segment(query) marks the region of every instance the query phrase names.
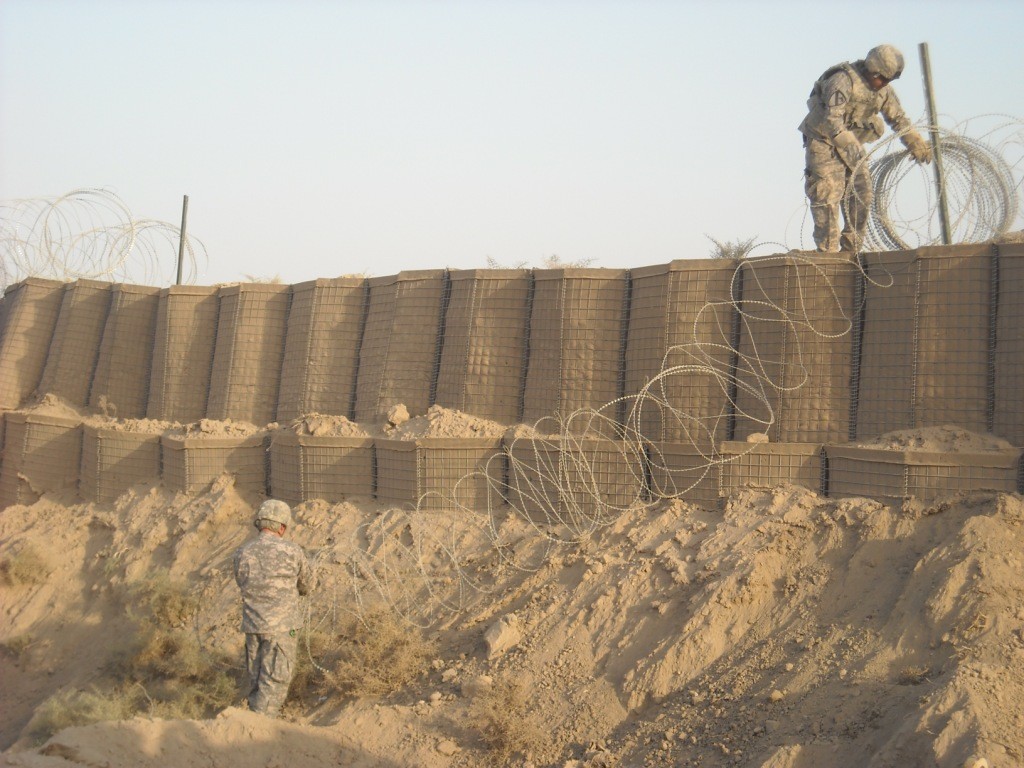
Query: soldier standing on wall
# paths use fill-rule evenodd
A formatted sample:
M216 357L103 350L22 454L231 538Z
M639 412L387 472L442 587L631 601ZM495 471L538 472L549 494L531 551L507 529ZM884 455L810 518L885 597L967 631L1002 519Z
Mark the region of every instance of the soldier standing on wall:
M300 546L283 538L285 531L292 526L291 510L284 501L267 500L258 509L254 523L259 532L258 537L239 548L234 557L234 577L241 591L243 604L242 630L245 634L245 651L246 667L250 683L247 700L250 710L277 717L284 702L293 674L297 648L297 636L302 620L299 597L308 594L315 586L315 576L304 552Z
M892 45L879 45L869 51L865 59L836 65L825 71L815 83L807 103L809 112L799 127L805 148L805 191L809 200L814 227L813 236L817 250L827 252L845 251L858 252L862 245L872 199L872 187L863 144L877 140L884 132L883 118L919 163L929 163L932 158L932 147L911 125L889 83L901 76L904 66L903 54ZM843 201L844 229L839 233L840 206Z

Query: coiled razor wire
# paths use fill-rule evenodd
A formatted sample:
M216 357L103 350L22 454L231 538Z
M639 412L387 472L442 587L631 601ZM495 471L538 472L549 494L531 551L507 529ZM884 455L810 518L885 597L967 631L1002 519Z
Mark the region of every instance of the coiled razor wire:
M0 202L0 278L5 286L31 276L62 280L99 279L148 285L170 284L176 279L179 244L185 261L182 266L182 282L193 283L197 278L199 261L206 263L205 245L190 234L180 243L180 227L153 219L135 219L127 205L114 193L105 189L78 189L56 198L33 198Z
M751 428L768 432L775 423L774 396L804 387L812 375L801 350L808 338L839 339L852 331L853 323L834 286L855 277L882 289L894 283L892 273L867 274L856 254L831 254L790 251L787 255L751 256L736 263L729 297L737 297L739 277L758 287L757 296L771 295L760 283L762 270L782 263L793 267L792 310L768 300L735 299L707 302L694 320L692 341L668 349L659 371L635 393L596 408L543 418L512 441L480 471L465 475L443 498L444 512L426 510L426 494L412 510L390 509L361 526L351 540L330 551L337 579L309 614L310 627L332 624L340 611L362 616L369 607L385 606L416 626L428 627L443 614L455 615L476 595L491 593L503 569L533 572L544 566L558 549L580 544L630 510L649 510L666 500L686 495L724 463L741 459L743 454L724 456L714 447L727 419L742 417ZM1020 161L1009 164L1001 156L1020 144L1020 122L1013 139L997 150L953 132L943 132L941 148L951 190L950 211L960 241L987 240L1005 233L1017 216ZM912 215L898 193L916 167L906 151L887 146L870 167L877 172L869 242L872 248L910 248L937 242L934 198L924 185L924 211ZM700 463L684 470L675 469L640 426L651 408L688 437ZM674 380L705 376L726 395L726 406L717 414L691 414L673 403ZM790 361L773 373L758 354L756 326L767 323L782 324L795 347ZM627 491L610 498L601 484L593 443L611 451L626 480ZM486 481L489 501L485 510L470 508L460 502L459 483ZM811 313L803 292L811 283L831 294L828 311ZM525 521L532 539L505 540L501 524L507 514ZM495 556L491 575L471 566L482 541ZM741 350L727 323L736 317L750 351ZM722 342L703 341L698 330L709 322Z

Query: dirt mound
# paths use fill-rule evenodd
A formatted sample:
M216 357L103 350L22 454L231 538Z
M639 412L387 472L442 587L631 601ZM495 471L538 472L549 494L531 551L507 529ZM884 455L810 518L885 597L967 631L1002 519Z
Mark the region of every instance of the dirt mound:
M955 426L947 425L943 426L898 430L886 433L870 440L857 442L858 446L900 451L916 451L942 453L957 452L986 452L1013 449L1012 443L990 434L980 434Z
M677 765L788 767L917 765L960 766L974 753L998 765L1024 764L1024 567L1024 500L1018 495L979 493L899 510L865 499L828 500L799 487L744 491L731 498L723 514L676 501L628 511L580 543L559 544L559 533L501 507L493 516L405 512L372 504L309 502L296 507L294 538L311 552L324 582L309 605L310 624L319 625L381 599L377 586L388 585L389 605L438 642L437 659L411 685L375 700L332 695L292 704L282 722L230 708L210 720L155 719L143 712L132 719L64 729L40 746L32 744L32 716L54 692L107 686L130 629L125 600L134 585L161 571L190 585L199 607L189 626L205 645L241 657L238 598L228 567L233 550L251 534L252 507L224 478L196 499L154 488L131 491L112 505L63 504L53 497L0 512L0 561L9 562L31 548L44 560L40 580L3 583L0 607L6 617L0 665L5 690L0 765L157 765L173 752L176 766L282 764L300 755L304 764L478 766L498 755L527 751L534 766ZM503 710L480 708L504 690Z
M446 437L453 438L498 438L504 434L507 427L496 422L437 405L432 405L425 415L415 417L384 430L384 435L390 439L405 440Z

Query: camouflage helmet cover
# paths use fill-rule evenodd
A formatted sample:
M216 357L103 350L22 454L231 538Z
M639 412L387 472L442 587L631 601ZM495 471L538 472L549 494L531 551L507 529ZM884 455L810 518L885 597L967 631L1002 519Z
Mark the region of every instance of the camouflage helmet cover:
M904 57L898 49L891 45L884 44L875 47L870 50L865 58L864 63L869 74L878 74L889 81L898 79L902 73L904 66Z
M271 523L275 523L279 525L284 525L289 528L292 526L292 517L291 510L287 503L274 499L268 499L262 503L255 516L254 524L257 528L270 527L260 524L265 521Z

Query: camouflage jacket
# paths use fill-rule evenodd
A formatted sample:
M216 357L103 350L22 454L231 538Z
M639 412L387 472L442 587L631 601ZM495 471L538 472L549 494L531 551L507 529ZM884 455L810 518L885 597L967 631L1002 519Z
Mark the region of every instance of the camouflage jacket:
M817 80L807 101L808 113L798 128L805 136L832 144L835 136L846 130L852 131L862 143L880 138L884 129L876 116L881 114L887 124L898 134L910 128L911 122L907 117L892 86L887 85L876 91L872 90L862 75L863 61L857 61L852 64L844 62L829 69Z
M233 563L235 580L241 591L243 603L242 631L248 633L269 634L288 631L303 626L299 596L308 594L315 586L315 578L305 553L299 545L268 532L262 532L257 538L246 543L236 551Z

